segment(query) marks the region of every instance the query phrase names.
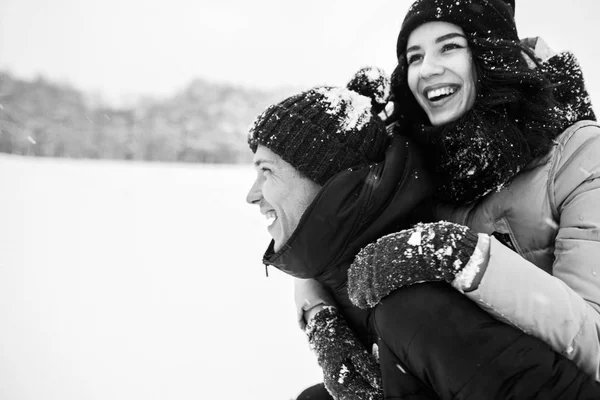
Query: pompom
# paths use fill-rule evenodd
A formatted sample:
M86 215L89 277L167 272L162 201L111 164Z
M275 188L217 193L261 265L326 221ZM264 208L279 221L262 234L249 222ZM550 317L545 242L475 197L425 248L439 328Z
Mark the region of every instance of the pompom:
M384 109L390 94L390 80L389 78L382 69L375 67L364 67L357 72L347 85L348 89L358 93L371 99L372 106L376 115L378 114Z

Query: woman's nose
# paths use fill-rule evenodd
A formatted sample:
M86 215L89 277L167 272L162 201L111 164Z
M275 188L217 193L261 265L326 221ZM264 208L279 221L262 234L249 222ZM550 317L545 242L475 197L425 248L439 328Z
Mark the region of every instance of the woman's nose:
M427 55L423 58L423 62L421 64L419 74L421 78L428 78L433 76L443 74L444 68L436 57L432 55L428 56Z

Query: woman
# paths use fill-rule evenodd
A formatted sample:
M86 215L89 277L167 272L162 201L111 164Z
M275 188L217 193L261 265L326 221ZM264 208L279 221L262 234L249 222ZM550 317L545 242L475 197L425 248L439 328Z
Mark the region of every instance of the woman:
M572 362L550 350L543 342L493 318L444 282L425 283L394 291L372 310L362 310L350 304L346 286L348 267L361 247L381 236L410 225L413 209L431 194L429 175L422 167L420 152L404 136L394 136L383 156L382 147L366 166L361 156L354 162L337 164L338 154L354 154L340 149L353 144L384 143L385 129L375 116L370 117L374 124L362 124L356 117L358 104L366 105L365 99L349 102L361 96L347 94L340 98L329 88L323 101L322 88L295 96L269 108L258 118L251 131L250 142L255 150L261 145L286 158L290 164L322 186L294 226L287 230L287 239L272 242L265 254L263 262L301 279L314 278L330 290L339 309L325 307L315 313L306 330L324 373L325 383L335 398L378 399L384 395L388 398L434 399L528 398L600 398L600 385L578 370ZM449 231L455 242L453 254L442 254L446 264L469 259L480 237L456 225L435 226L441 238ZM267 204L267 196L273 197L273 187L283 179L272 171L258 170L256 181L248 195L248 202L257 205L268 214L272 207ZM367 352L373 341L378 343L379 366ZM375 254L368 264L379 266L384 262ZM378 247L379 252L394 251L396 244ZM302 398L318 398L315 393L304 393ZM349 120L353 129L344 128ZM333 156L319 157L314 154L328 154ZM333 105L323 109L325 103Z
M435 206L433 220L442 219L465 225L481 235L474 251L479 259L452 269L435 263L425 264L400 277L401 268L392 273L388 258L402 259L402 251L409 247L407 233L390 236L366 249L351 269L351 296L361 307L372 307L393 290L416 282L444 280L451 283L492 315L540 338L596 379L600 378L600 249L600 126L584 118L594 118L583 85L553 88L548 67L541 66L529 50L520 43L509 6L498 0L421 0L413 4L402 25L397 48L399 65L394 74L393 94L397 105L395 118L401 131L406 132L432 155L430 168L440 180L436 197L447 204ZM382 273L397 274L385 285L372 276ZM379 254L383 262L369 266L370 254ZM400 247L399 253L382 255L388 246ZM572 99L569 108L560 102L566 98ZM560 62L573 63L572 58L564 57Z
M511 323L551 344L554 349L575 361L579 367L598 380L598 287L593 263L598 253L598 162L598 126L584 119L594 119L579 69L570 54L559 54L539 64L530 50L519 42L511 8L500 1L426 1L417 1L411 8L403 24L398 43L399 66L395 74L396 132L407 133L425 149L428 155L435 154L430 167L440 179L437 197L449 204L436 207L432 219L444 219L460 223L482 233L473 252L477 255L457 281L456 270L436 262L402 264L403 255L415 237L427 239L427 227L442 229L443 225L431 225L388 237L365 249L351 270L350 293L355 303L364 308L386 309L386 296L397 288L421 281L447 280L497 318ZM320 301L313 291L300 287L298 303L308 300L307 310ZM424 25L436 21L453 25ZM388 248L400 248L399 252L389 254ZM397 274L405 266L411 273Z

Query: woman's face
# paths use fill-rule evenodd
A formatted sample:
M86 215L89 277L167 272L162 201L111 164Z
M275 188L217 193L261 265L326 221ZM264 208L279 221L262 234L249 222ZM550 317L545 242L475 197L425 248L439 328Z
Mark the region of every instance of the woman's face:
M419 104L424 110L433 126L439 126L455 120L459 118L472 108L476 97L476 80L472 57L464 31L459 27L450 23L438 21L425 23L414 30L410 35L407 42L406 57L408 65L408 86Z

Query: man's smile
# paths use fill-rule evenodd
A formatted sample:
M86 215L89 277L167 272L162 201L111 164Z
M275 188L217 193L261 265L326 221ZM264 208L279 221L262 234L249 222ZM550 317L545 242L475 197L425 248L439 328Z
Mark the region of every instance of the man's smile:
M273 210L272 210L265 213L265 217L267 221L267 226L268 228L272 227L277 218L276 212Z

